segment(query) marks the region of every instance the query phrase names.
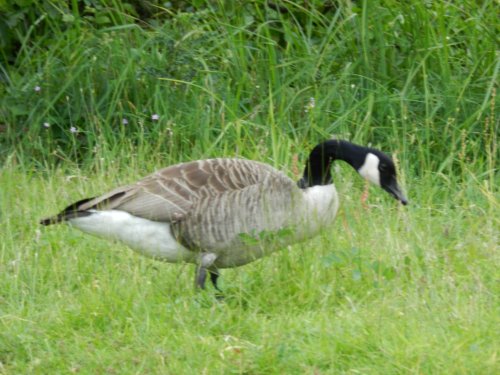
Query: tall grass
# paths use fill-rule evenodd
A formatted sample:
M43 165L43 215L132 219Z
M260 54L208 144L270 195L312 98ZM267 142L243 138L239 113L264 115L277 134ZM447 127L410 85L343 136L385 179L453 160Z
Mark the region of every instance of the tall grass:
M485 163L487 159L482 151L494 144L498 123L492 120L485 130L486 118L493 118L490 109L499 67L494 29L496 22L493 1L473 2L457 5L452 2L429 3L412 1L400 5L392 1L365 1L357 3L343 3L326 15L286 2L280 13L257 2L239 6L234 3L220 3L194 14L181 14L157 28L148 31L130 23L99 30L80 28L71 29L57 38L26 40L19 53L16 66L4 69L5 83L1 116L6 126L2 135L2 159L14 154L25 163L54 163L61 159L91 165L102 156L118 156L125 143L143 153L163 152L175 159L186 152L199 156L207 151L236 150L242 153L257 146L253 140L261 138L276 158L277 138L305 146L335 133L362 142L371 142L405 154L406 169L453 171L465 137L465 154L472 162ZM315 107L305 112L311 97L315 99ZM160 114L160 121L152 122L151 115ZM68 131L73 126L79 130L75 136Z
M423 373L494 374L498 368L498 286L495 278L499 264L498 175L498 56L496 3L492 0L455 2L366 0L336 2L322 14L304 2L207 2L195 12L176 14L157 27L141 27L118 15L113 26L96 29L81 19L63 32L53 18L48 22L55 34L36 34L36 24L23 41L14 65L0 67L0 329L0 373L291 373L327 374L334 373ZM225 271L221 280L226 300L218 303L211 293L194 293L191 266L163 264L139 257L120 245L107 243L62 226L40 230L36 221L73 201L134 180L162 166L190 159L236 155L270 163L294 175L312 145L331 135L379 147L393 154L412 205L398 208L383 193L372 189L367 210L358 202L364 183L348 168L340 164L334 176L343 204L335 225L317 238L239 269Z

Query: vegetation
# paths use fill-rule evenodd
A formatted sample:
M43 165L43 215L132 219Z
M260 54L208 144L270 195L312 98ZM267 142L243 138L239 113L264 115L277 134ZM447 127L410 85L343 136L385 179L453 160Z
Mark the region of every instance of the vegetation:
M44 2L34 0L7 5L0 1L0 29L9 24L9 33L3 33L0 78L0 373L173 373L292 373L303 374L358 373L493 374L498 372L498 270L499 265L497 80L499 70L496 2L492 0L453 2L375 0L371 1L210 1L155 3L145 10L133 1ZM39 229L37 221L73 201L134 180L162 166L193 159L220 156L239 156L267 162L296 176L311 146L331 135L379 147L395 155L411 204L400 208L384 193L372 188L367 209L359 202L364 183L349 168L339 165L334 177L343 201L336 225L319 237L239 269L224 271L221 282L226 298L220 303L211 291L197 293L192 289L193 266L164 264L140 257L122 246L95 239L64 226Z

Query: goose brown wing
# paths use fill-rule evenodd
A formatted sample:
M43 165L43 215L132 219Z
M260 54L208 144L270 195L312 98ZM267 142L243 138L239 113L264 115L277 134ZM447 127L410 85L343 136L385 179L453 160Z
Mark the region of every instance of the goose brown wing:
M131 185L120 187L104 195L85 202L79 206L77 210L102 209L115 209L125 211L133 215L156 221L176 222L185 218L200 199L204 197L214 197L231 190L239 190L261 182L271 174L277 174L284 178L288 178L267 164L241 159L209 159L179 164L165 168Z

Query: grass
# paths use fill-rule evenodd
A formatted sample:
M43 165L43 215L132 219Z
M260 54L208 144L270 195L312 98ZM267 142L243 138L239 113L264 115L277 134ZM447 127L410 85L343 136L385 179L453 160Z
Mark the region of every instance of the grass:
M500 65L493 25L497 24L494 1L454 2L347 1L326 15L295 2L282 2L287 11L272 10L257 1L238 8L221 2L193 13L179 14L149 30L130 23L95 29L83 23L68 26L57 38L48 32L37 36L35 27L25 39L14 64L0 67L0 373L116 373L381 374L498 374L499 305L498 300L499 235L497 78ZM395 155L411 205L401 208L384 192L371 188L368 210L359 203L364 182L346 166L339 166L334 177L343 202L336 223L318 237L241 268L224 271L221 282L226 298L221 303L211 291L196 293L193 288L193 266L160 263L139 256L123 246L92 238L65 226L40 228L36 222L71 202L137 179L163 166L181 161L218 156L238 156L264 161L295 175L313 144L332 135L379 147ZM63 31L55 24L49 29Z
M15 171L2 175L2 212L11 214L3 220L1 272L2 308L0 342L1 369L6 373L233 373L471 373L494 374L497 368L498 307L496 277L498 266L498 219L481 186L471 185L469 193L476 197L473 205L464 201L433 207L418 204L419 196L432 191L433 187L426 182L412 193L413 206L398 207L381 192L372 190L369 210L363 210L359 201L362 186L347 169L344 180L337 182L345 200L336 225L315 239L236 270L225 270L221 284L227 297L223 302L217 301L211 291L196 294L193 289L193 267L158 263L135 254L119 244L113 244L85 235L66 227L37 228L36 219L61 207L59 203L103 189L114 180L114 176L90 180L76 170L71 179L59 172L44 178Z

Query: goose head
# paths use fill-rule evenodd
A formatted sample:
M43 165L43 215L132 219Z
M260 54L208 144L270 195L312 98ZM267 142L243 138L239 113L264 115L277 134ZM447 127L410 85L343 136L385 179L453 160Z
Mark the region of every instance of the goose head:
M378 150L371 149L366 153L365 158L361 166L357 171L362 177L385 190L404 205L405 205L409 202L403 193L397 181L396 169L394 163L390 157Z
M315 146L310 154L305 168L303 177L298 181L298 186L303 189L309 187L317 185L326 185L332 183L331 168L333 161L338 160L343 160L352 166L363 178L385 190L404 205L409 203L398 184L396 170L393 160L387 155L379 150L354 144L343 140L329 140Z

